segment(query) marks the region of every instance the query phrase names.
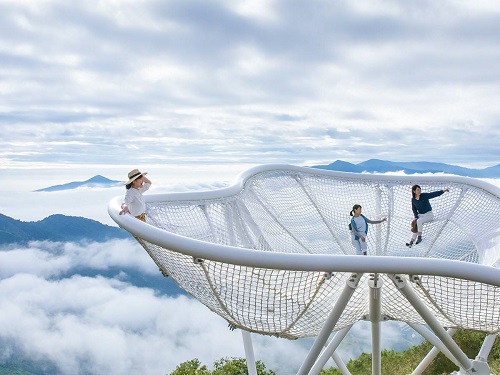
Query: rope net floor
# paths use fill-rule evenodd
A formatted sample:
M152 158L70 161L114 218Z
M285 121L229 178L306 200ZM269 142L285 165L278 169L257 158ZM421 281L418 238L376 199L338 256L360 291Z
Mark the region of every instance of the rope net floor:
M236 253L240 249L252 249L258 258L261 252L299 254L355 255L348 228L349 214L353 204L362 204L364 216L373 219L388 217L387 222L370 226L367 238L369 257L437 258L484 265L500 279L500 232L499 225L500 199L497 193L468 183L466 179L446 179L442 177L398 177L326 172L301 167L257 169L240 178L240 184L217 194L147 195L147 224L161 229L166 235L173 234L204 242L232 247ZM142 238L142 223L131 231L165 275L169 275L186 291L222 317L233 327L263 334L289 338L316 336L331 311L351 274L347 272L318 272L252 267L204 259L193 259L188 250L183 254ZM481 282L421 273L412 286L443 327L463 328L498 334L500 329L500 286ZM410 248L404 245L410 239L411 205L411 185L419 183L424 193L449 187L450 192L431 200L435 221L424 225L423 242ZM417 324L426 323L386 274L378 277L383 281L382 314L385 318ZM339 330L365 318L369 312L367 280L374 276L365 273L334 328ZM124 220L115 215L115 220Z

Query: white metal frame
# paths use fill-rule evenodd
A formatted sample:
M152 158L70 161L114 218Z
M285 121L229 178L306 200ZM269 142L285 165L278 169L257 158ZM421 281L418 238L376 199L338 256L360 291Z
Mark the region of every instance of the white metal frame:
M404 297L412 304L434 333L417 325L411 325L414 329L435 345L435 349L425 358L413 374L418 374L426 367L437 350L441 350L466 374L490 374L486 359L497 335L491 335L487 337L480 352L474 361L469 359L457 345L419 298L408 281L401 275L429 275L463 279L500 287L500 269L482 265L452 260L386 256L380 257L364 257L348 255L298 254L276 253L216 244L177 235L139 221L129 215L118 215L123 197L117 197L110 201L108 208L109 216L123 228L141 239L176 252L191 256L195 259L204 259L241 266L292 271L316 271L328 273L347 272L353 273L315 341L297 374L301 375L318 373L331 355L344 374L349 374L348 370L335 352L336 348L350 328L340 330L331 342L327 342L331 333L364 273L370 273L369 288L370 313L368 318L372 325L372 370L375 375L381 374L381 365L380 324L383 319L380 313L380 302L383 285L380 274L387 274ZM233 185L227 188L211 191L191 193L151 194L144 197L148 203L158 200L173 202L206 199L219 199L238 194L245 186L247 179L259 173L276 169L285 169L293 171L304 171L304 167L285 165L266 165L253 168L241 174ZM483 181L451 176L418 176L419 183L442 181L468 184L484 190L500 198L500 189ZM249 374L256 374L255 360L250 333L242 331ZM363 175L364 180L414 181L414 177L409 176ZM315 174L344 177L353 175L348 173L319 170L314 170Z

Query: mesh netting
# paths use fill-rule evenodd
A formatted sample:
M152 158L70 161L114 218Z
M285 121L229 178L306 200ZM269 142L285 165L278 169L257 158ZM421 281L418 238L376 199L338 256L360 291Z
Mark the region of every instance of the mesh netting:
M167 196L148 196L147 223L168 232L207 242L241 248L280 253L355 255L348 228L349 212L354 204L362 204L364 215L371 219L388 218L387 222L371 226L367 237L368 255L450 259L489 266L495 272L500 269L499 226L497 218L500 208L500 198L487 190L461 182L445 182L428 178L417 181L380 176L376 178L360 175L316 173L313 168L266 170L247 177L239 190L233 194L212 199L203 198L187 200L171 199ZM328 274L322 272L281 270L249 267L193 258L168 249L143 239L138 239L163 272L169 275L186 291L229 322L231 326L254 332L290 338L315 336L334 307L351 274L343 272ZM421 299L444 327L456 327L498 333L500 328L500 288L476 281L431 275L419 275L418 281L411 284ZM423 241L409 249L404 244L410 239L411 205L411 186L417 182L425 193L449 187L449 192L431 200L435 221L424 224ZM382 297L382 312L387 318L417 324L426 323L395 286L387 275L380 275L383 282ZM368 273L361 280L335 327L338 331L362 319L368 314Z

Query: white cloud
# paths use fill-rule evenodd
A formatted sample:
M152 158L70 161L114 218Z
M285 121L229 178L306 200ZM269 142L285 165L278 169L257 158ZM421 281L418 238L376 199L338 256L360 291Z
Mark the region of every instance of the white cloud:
M128 283L99 276L91 278L75 274L61 278L57 276L74 268L103 269L114 266L133 267L147 275L156 267L139 245L131 246L131 241L113 241L103 244L91 244L87 247L74 244L33 243L29 248L13 248L0 250L0 338L3 346L0 361L4 362L14 355L55 364L60 374L89 373L123 374L168 373L181 363L194 358L211 367L214 361L226 357L245 357L241 332L229 330L227 323L196 300L183 295L175 297L157 294L151 289L137 287ZM279 374L296 373L313 342L309 339L291 341L272 337L253 335L255 357ZM370 343L367 322L353 326L351 339L341 345L340 354L346 361L369 349ZM388 340L384 341L390 347L401 342L400 330L386 324ZM120 248L124 254L117 254ZM96 254L99 249L103 256Z
M0 277L5 278L13 276L18 273L27 273L46 278L58 277L71 271L75 272L81 267L97 270L107 270L111 267L136 269L142 273L150 275L158 273L158 269L144 251L134 240L115 240L106 242L105 244L93 242L84 244L78 243L32 242L26 247L16 247L8 250L0 251Z
M341 157L353 163L380 156L392 160L426 160L468 165L490 166L499 163L497 146L490 140L498 138L498 57L497 39L500 12L494 3L441 2L403 3L395 1L324 4L306 2L217 2L149 1L139 2L104 0L95 4L80 2L68 4L59 0L46 0L42 5L29 2L1 2L0 7L0 27L8 37L0 40L0 71L5 78L0 85L0 130L5 135L0 142L0 157L8 164L29 165L33 163L120 164L161 162L264 163L280 162L302 164L309 160L333 161ZM334 129L350 129L339 139L327 135ZM311 128L326 129L322 134L311 135Z
M215 353L241 354L233 350L238 337L230 333L224 323L200 304L184 296L173 298L155 296L151 290L141 289L109 279L76 277L55 281L51 281L27 274L20 274L0 281L0 293L2 297L0 317L2 339L22 348L23 354L35 360L45 359L55 363L64 375L82 372L116 374L166 373L173 370L181 361L199 357L204 360L212 359ZM213 342L209 347L196 350L198 342Z
M155 296L150 290L138 288L107 279L74 277L53 282L29 274L19 274L0 281L0 328L2 340L19 349L27 356L35 360L48 360L56 364L63 375L82 372L116 374L168 373L183 361L198 358L204 363L210 365L217 359L227 356L244 357L239 331L231 332L225 322L196 301L183 296L173 298Z

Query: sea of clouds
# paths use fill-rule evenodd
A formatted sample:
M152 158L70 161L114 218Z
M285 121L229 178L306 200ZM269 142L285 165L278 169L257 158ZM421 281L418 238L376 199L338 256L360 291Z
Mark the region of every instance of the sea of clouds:
M226 357L245 357L241 331L231 331L225 321L196 300L183 294L165 295L150 288L138 287L127 281L126 270L135 269L146 275L158 274L158 268L138 243L129 239L111 241L104 243L68 243L34 242L22 247L10 246L0 249L0 341L2 345L1 364L16 358L52 363L60 374L90 373L97 374L167 374L182 362L196 358L211 368L214 361ZM292 341L272 337L253 335L255 356L280 375L296 372L312 343L310 339ZM368 324L358 323L348 335L352 338L340 347L340 355L346 361L369 349L371 341ZM391 348L410 345L419 340L409 334L410 340L403 337L400 324L384 325L384 346ZM98 274L117 267L125 270L121 276L111 278ZM96 271L97 276L90 277L79 274L82 269Z

